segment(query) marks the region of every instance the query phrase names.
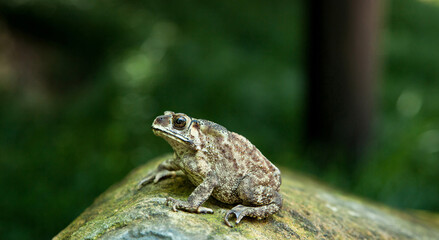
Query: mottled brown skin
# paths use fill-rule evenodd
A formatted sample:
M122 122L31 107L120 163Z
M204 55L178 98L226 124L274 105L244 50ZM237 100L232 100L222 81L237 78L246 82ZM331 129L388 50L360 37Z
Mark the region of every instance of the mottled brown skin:
M197 213L214 213L211 209L200 206L211 196L222 202L230 204L240 204L231 209L225 216L225 222L228 226L232 227L228 220L231 213L236 215L236 225L246 216L260 219L265 218L279 211L282 205L282 198L279 192L281 181L280 171L249 141L241 135L230 131L218 124L205 120L192 118L182 113L177 114L167 111L165 115L159 116L154 120L152 127L154 134L163 138L169 143L174 150L174 157L160 164L156 170L151 173L139 183L139 188L151 182L155 183L164 178L176 176L176 171L181 170L196 187L186 201L177 200L171 197L167 198L167 204L171 206L174 211L181 210Z

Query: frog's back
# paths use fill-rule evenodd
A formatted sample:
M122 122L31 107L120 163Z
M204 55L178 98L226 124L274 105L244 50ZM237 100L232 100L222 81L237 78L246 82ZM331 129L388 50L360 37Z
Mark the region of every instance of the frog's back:
M224 143L218 146L221 152L220 160L218 164L216 164L216 168L222 183L219 189L218 194L214 193L214 197L224 202L235 203L242 201L238 195L239 193L238 188L244 178L252 176L254 186L266 186L278 191L281 183L280 172L251 142L244 137L234 132L228 132L228 141L224 141Z
M227 159L230 161L237 161L241 170L247 174L253 174L259 178L261 185L271 185L277 189L280 185L280 173L279 169L266 158L249 140L242 136L238 134L233 132L229 132L229 137L234 147L236 155L231 159Z
M209 155L218 172L225 174L224 178L233 179L238 179L250 173L258 175L263 183L266 180L267 184L279 181L280 183L280 172L250 141L241 135L234 132L229 131L224 127L218 124L205 120L201 120L203 127L204 137L203 142L208 146L203 148L205 153Z

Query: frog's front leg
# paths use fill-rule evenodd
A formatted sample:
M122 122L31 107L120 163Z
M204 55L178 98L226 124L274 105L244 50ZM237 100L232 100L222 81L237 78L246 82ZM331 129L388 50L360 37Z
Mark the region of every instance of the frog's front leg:
M162 179L169 177L175 177L176 175L176 171L180 170L179 169L174 162L175 162L175 156L174 158L168 159L161 163L155 170L150 173L143 179L138 183L137 187L138 191L140 189L144 186L152 182L156 183Z
M199 213L213 213L213 209L202 207L201 206L209 197L212 193L214 189L218 184L218 180L216 174L210 172L201 184L197 186L195 190L191 194L186 201L178 200L171 197L167 197L167 205L172 207L173 211L177 211L177 209L183 210L188 212Z

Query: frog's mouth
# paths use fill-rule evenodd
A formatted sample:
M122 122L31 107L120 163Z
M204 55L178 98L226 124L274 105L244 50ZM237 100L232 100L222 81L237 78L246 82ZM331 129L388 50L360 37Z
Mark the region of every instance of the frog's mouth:
M154 134L158 136L172 139L176 141L182 142L191 145L195 144L194 143L193 141L181 135L177 132L167 130L159 128L152 126L152 130Z

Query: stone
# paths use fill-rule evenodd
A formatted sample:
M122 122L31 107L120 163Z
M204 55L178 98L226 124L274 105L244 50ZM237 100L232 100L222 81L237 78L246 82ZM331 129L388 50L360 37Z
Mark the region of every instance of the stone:
M404 212L350 195L329 187L305 175L282 168L282 180L281 193L284 199L283 206L280 212L266 219L260 220L249 218L244 218L241 223L233 228L228 227L224 222L224 215L234 206L222 203L212 198L205 202L203 206L214 209L214 214L197 214L180 211L174 212L165 203L165 199L170 196L179 199L186 199L195 188L185 176L180 176L144 186L140 191L136 190L137 183L161 162L170 156L167 155L156 159L132 171L125 179L111 187L95 200L93 204L88 208L68 226L52 239L186 239L439 239L439 216L432 214L425 214L421 217L413 212Z

